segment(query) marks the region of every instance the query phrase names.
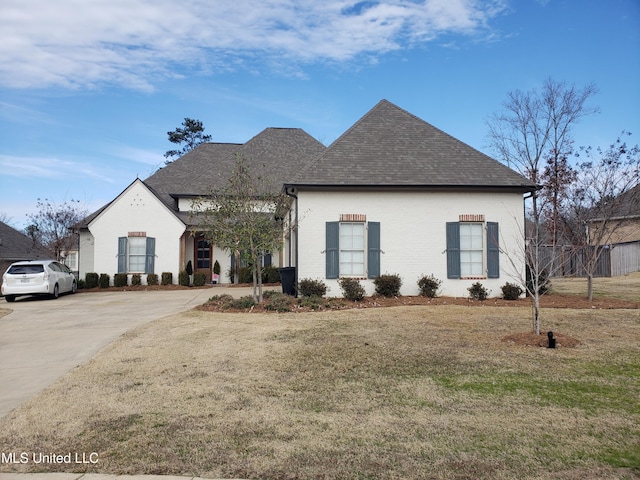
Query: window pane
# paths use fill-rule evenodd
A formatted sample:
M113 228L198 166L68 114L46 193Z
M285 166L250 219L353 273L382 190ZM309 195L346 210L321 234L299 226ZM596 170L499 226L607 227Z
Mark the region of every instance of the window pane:
M145 272L146 250L146 237L130 237L128 241L129 253L129 264L128 272Z
M473 223L460 223L460 250L461 276L483 276L483 270L484 246L483 224Z
M365 227L364 223L341 223L339 229L339 271L340 275L355 276L363 276L365 271L364 261L365 257Z

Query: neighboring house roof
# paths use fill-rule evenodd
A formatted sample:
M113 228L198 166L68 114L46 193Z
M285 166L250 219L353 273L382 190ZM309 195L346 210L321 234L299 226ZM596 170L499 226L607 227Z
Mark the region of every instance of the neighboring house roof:
M477 187L508 188L531 192L536 188L535 184L511 169L386 100L382 100L331 145L289 184L300 186L340 186L447 187Z
M16 261L32 259L45 259L53 258L52 253L45 248L37 244L29 237L15 229L4 223L0 222L0 260L5 261Z

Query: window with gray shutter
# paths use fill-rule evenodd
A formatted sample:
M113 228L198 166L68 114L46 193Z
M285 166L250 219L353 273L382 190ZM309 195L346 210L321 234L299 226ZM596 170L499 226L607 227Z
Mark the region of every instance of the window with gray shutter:
M326 222L326 243L325 247L326 259L326 279L337 279L339 276L339 222Z
M368 278L377 278L380 274L380 255L381 251L380 238L380 222L368 222L367 245L368 245L367 268Z

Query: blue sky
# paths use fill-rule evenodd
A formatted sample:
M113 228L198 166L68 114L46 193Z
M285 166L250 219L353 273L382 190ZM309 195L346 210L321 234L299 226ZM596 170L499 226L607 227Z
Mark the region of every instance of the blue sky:
M509 91L540 88L547 77L581 87L594 82L600 91L589 105L600 107L600 113L584 119L573 130L577 145L607 146L624 130L632 131L631 143L640 143L640 0L386 0L375 1L315 0L58 0L1 0L0 5L0 217L22 229L40 197L59 203L77 198L91 212L114 198L137 177L146 178L164 163L163 153L174 146L167 141L167 132L179 126L185 117L200 119L215 142L244 142L267 127L300 127L328 146L383 97L488 155L486 119L499 110Z

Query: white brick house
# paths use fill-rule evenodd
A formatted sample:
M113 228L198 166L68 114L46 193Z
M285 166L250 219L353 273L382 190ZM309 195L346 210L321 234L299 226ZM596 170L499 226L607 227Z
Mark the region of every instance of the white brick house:
M368 293L373 293L373 278L382 273L399 274L403 279L402 295L417 295L419 276L432 274L443 281L442 295L466 296L469 285L479 280L496 297L505 283L518 281L524 277L524 195L535 190L535 185L512 170L383 99L327 149L300 129L267 129L245 144L203 144L144 181L136 180L110 204L86 219L80 230L80 275L93 271L97 273L151 273L172 272L176 282L178 272L191 259L195 271L202 271L210 280L212 263L218 259L224 273L230 268L230 254L208 244L198 230L197 217L190 212L192 200L225 183L238 154L253 163L253 169L265 168L292 200L292 229L285 234L284 250L274 255L273 264L296 267L296 278L322 279L330 288L329 295L341 296L337 278L350 276L361 279Z
M431 274L443 281L441 293L448 296L467 296L470 284L479 281L495 296L501 295L500 287L507 282L515 283L524 278L524 216L523 195L534 190L536 186L512 170L390 103L383 100L331 145L291 182L284 187L295 199L294 207L300 220L287 245L296 260L298 278L322 279L330 288L329 295L342 295L337 280L344 276L359 277L370 295L374 290L373 279L381 273L399 274L403 281L401 294L414 295L420 293L416 282L421 276Z

